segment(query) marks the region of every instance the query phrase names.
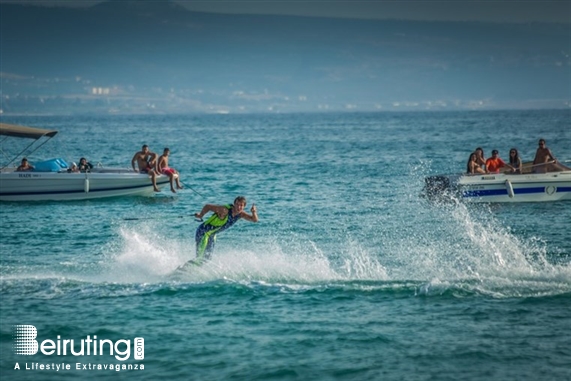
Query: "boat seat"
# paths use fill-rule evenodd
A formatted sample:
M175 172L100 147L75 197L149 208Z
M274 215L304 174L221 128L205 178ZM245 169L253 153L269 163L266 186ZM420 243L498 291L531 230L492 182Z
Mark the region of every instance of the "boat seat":
M64 159L60 158L55 158L48 160L34 163L34 172L55 172L66 171L69 167L67 163Z

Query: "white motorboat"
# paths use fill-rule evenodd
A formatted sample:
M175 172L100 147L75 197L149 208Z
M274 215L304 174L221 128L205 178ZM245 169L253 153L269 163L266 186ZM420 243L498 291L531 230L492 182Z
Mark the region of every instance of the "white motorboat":
M97 166L86 172L72 172L65 160L58 158L34 163L35 170L18 172L15 167L9 167L12 163L37 142L43 139L43 142L34 148L32 152L36 150L56 135L58 131L19 126L0 123L0 131L3 152L6 139L10 138L25 139L34 139L31 143L0 169L0 201L31 201L54 200L79 200L123 196L149 196L154 194L152 183L149 175L138 173L129 168L114 168ZM168 176L157 176L157 185L160 189L169 183Z
M424 195L431 199L438 199L444 197L454 197L463 201L483 203L518 202L541 202L571 200L571 169L558 162L555 170L543 173L532 173L532 163L526 163L521 174L512 173L480 174L473 175L463 174L428 176L425 180Z

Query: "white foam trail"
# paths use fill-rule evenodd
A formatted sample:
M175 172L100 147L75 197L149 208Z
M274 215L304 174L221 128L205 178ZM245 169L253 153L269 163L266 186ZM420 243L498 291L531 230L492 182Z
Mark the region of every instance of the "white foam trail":
M120 282L155 282L160 280L171 273L188 259L188 248L191 243L169 238L157 234L150 226L141 225L134 229L121 228L119 232L121 237L116 246L109 254L110 260L105 267L108 272L102 276L102 280Z
M403 220L417 221L415 226L401 225L397 235L384 241L383 264L387 267L390 281L414 280L425 282L419 291L456 289L487 294L499 297L542 296L571 292L571 263L555 263L551 260L549 244L536 237L523 237L512 232L508 225L498 220L495 209L502 206L470 205L454 200L440 205L436 205L420 200L417 195L421 190L410 187L408 197L401 197L393 207L399 210L395 213ZM424 177L429 171L430 163L421 163L410 168L410 176L414 184L422 184Z
M438 214L439 219L434 225L434 229L409 236L407 240L407 252L400 251L398 256L406 258L393 274L396 279L406 279L406 274L412 279L428 281L420 291L424 292L454 288L469 290L498 297L540 296L571 292L571 264L552 264L548 259L547 244L534 238L525 240L516 236L496 219L493 211L485 206L473 208L460 203L439 207L432 212Z
M254 250L220 250L215 253L211 261L202 266L199 271L192 270L196 273L206 273L221 278L234 280L261 281L271 283L320 284L332 282L362 280L382 280L386 277L381 265L369 257L362 254L343 259L340 266L332 262L315 244L308 246L311 250L304 252L300 251L292 252L284 248L272 244L259 246Z
M324 241L325 247L298 234L282 234L278 237L263 236L248 243L248 248L232 247L232 236L225 236L218 244L211 261L173 277L176 268L194 257L194 239L190 238L171 238L160 234L149 225L120 227L120 239L111 247L101 274L95 281L104 282L148 283L165 282L204 282L222 280L244 283L253 283L321 286L337 282L359 282L364 281L400 283L419 282L419 293L440 292L451 289L500 297L540 296L571 292L571 264L552 264L548 259L547 244L538 239L523 239L514 234L495 218L494 211L480 206L476 208L460 203L456 203L425 210L427 220L433 220L430 229L421 229L401 223L397 231L386 224L377 225L379 237L374 237L377 244L336 237ZM397 205L398 215L402 217L403 213L418 213L419 205ZM246 244L238 239L238 244Z
M199 282L222 279L238 281L251 281L273 283L279 282L296 284L303 283L309 284L361 280L386 280L386 273L382 265L368 252L356 244L350 244L341 250L344 255L335 255L340 258L332 262L331 255L324 253L316 243L310 241L302 242L298 240L288 243L274 241L253 245L254 249L228 249L228 242L218 244L212 259L199 267L186 268L187 275L178 273L177 279L184 281L195 281ZM159 282L168 280L178 267L194 257L194 241L191 242L167 238L158 234L149 227L143 225L135 227L123 227L119 230L121 238L109 251L105 274L100 275L99 281L118 282Z

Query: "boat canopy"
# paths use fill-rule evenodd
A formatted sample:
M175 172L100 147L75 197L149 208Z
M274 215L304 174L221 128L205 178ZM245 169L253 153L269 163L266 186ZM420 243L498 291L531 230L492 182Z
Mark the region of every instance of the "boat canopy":
M20 126L3 123L0 123L0 136L7 136L25 138L38 139L44 136L53 137L59 132L56 130L51 130Z
M4 123L0 123L0 136L4 136L0 143L0 151L4 157L8 158L8 155L4 151L4 141L10 137L35 139L10 160L1 166L0 170L2 170L10 165L15 160L27 150L31 148L31 153L37 150L58 133L58 130L50 130L14 125ZM40 145L36 143L44 137L48 138L43 140Z

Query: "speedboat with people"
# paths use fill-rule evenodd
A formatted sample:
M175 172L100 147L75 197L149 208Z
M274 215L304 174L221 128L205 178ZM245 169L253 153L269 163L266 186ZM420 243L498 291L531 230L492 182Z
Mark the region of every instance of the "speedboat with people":
M136 172L129 168L116 168L97 165L85 171L78 171L61 158L57 158L33 163L33 168L23 171L19 171L12 164L26 152L32 153L56 135L58 131L0 123L0 136L2 140L2 150L8 146L7 139L27 140L25 144L10 146L24 148L0 167L0 201L32 201L55 200L80 200L124 196L149 196L154 194L153 184L148 174ZM156 179L157 187L161 188L169 184L169 177L160 174ZM33 141L27 144L29 140Z
M437 175L426 177L423 195L430 199L456 198L467 202L486 203L521 202L542 202L571 200L571 169L560 163L549 163L538 165L531 163L524 163L521 173L512 173L508 171L499 173L465 174Z

